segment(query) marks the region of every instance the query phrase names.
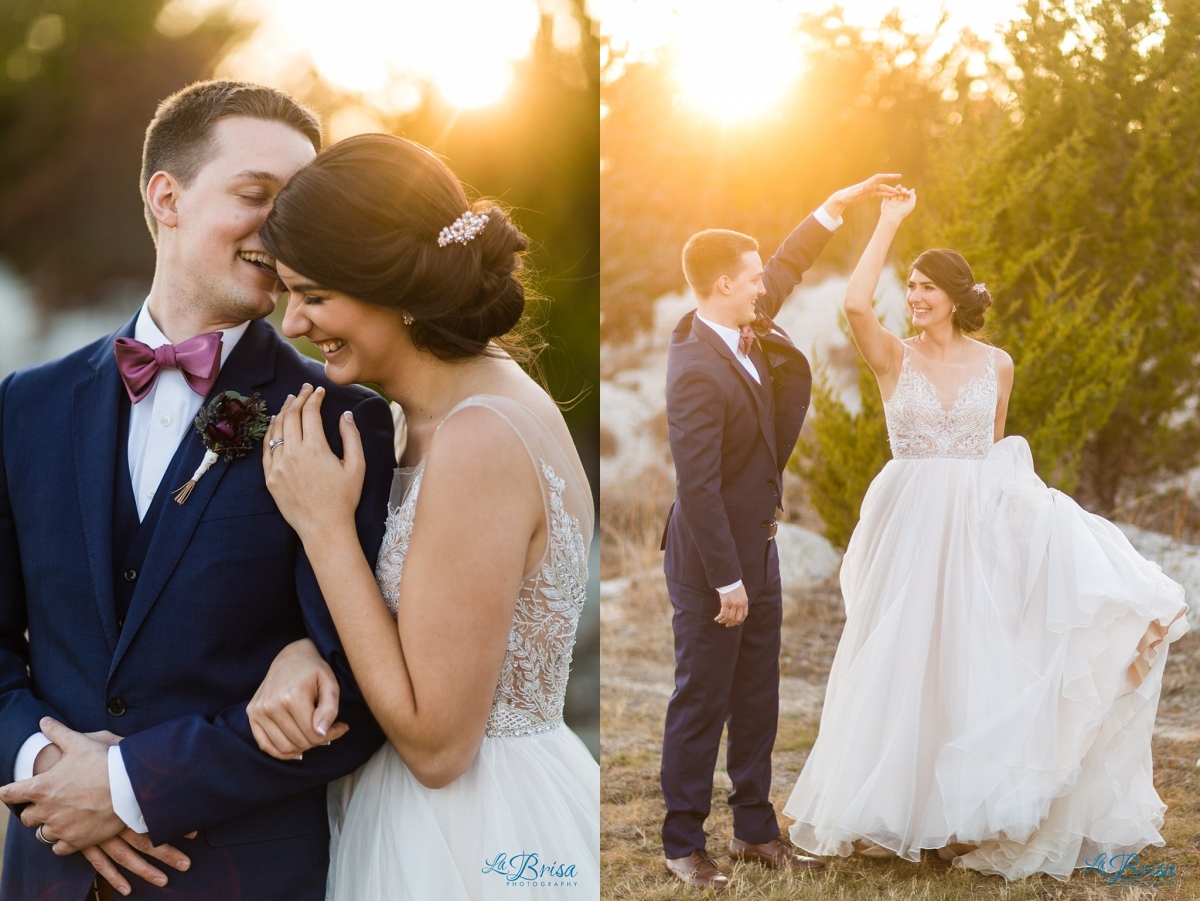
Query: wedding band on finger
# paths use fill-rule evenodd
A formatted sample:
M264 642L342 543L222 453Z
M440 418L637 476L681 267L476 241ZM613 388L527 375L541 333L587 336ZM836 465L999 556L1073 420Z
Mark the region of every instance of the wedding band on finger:
M40 824L35 831L35 836L41 843L52 846L56 843L46 837L43 832L45 824Z
M268 446L269 450L273 453L276 448L284 444L284 439L279 438L277 439L273 439L268 442Z

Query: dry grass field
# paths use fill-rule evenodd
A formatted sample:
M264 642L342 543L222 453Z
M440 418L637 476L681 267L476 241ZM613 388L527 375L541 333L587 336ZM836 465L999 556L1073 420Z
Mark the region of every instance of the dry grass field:
M664 810L658 782L662 722L672 685L672 640L669 603L662 577L658 542L664 493L671 487L654 480L633 487L621 498L606 493L602 521L602 580L614 580L602 594L601 766L602 770L602 898L647 901L703 897L700 891L683 886L665 872L659 831ZM857 856L829 859L818 875L781 875L755 864L732 865L725 848L731 833L731 817L725 799L730 785L720 759L708 828L710 853L733 880L723 897L761 901L884 899L888 901L949 901L953 899L1099 901L1181 901L1200 897L1200 651L1200 636L1193 631L1171 647L1154 745L1155 783L1168 808L1164 831L1166 847L1145 849L1140 862L1176 866L1174 884L1110 885L1098 874L1077 874L1066 884L1041 875L1016 883L953 868L928 851L920 864L878 861ZM835 583L784 599L781 722L774 755L773 802L781 810L815 739L826 678L843 622L841 598ZM779 814L783 829L791 822Z

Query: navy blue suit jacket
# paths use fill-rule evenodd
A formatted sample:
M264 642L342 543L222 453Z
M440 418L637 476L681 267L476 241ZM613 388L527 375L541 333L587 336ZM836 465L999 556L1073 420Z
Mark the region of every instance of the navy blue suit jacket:
M182 506L166 499L122 628L114 611L112 566L114 477L122 386L113 353L113 338L132 335L133 319L123 329L59 360L14 373L0 382L0 779L10 780L19 747L49 714L79 732L109 730L126 738L119 746L153 843L174 842L194 859L189 873L172 873L166 890L133 878L135 897L307 898L299 886L323 887L327 865L326 783L357 768L384 740L350 674L335 629L301 545L266 489L259 447L240 460L217 462ZM213 391L260 392L272 413L305 382L325 386L324 426L334 452L342 453L337 418L351 408L364 443L368 469L356 521L364 552L373 563L382 539L394 459L391 413L382 399L365 389L330 384L321 366L287 345L267 322L252 322L222 368ZM306 753L302 761L278 761L257 749L245 709L280 648L306 634L312 638L342 682L340 718L352 726L345 738ZM58 858L15 818L10 818L0 898L83 900L94 873L81 854ZM198 433L188 430L158 491L172 491L188 480L205 452ZM202 830L194 842L180 839L191 830Z
M781 475L798 437L810 401L811 371L807 360L778 326L758 342L767 371L766 397L721 338L692 312L682 318L671 335L667 373L667 418L669 439L676 472L677 493L662 541L666 578L717 598L714 589L742 580L752 601L768 578L766 556L769 526L781 501ZM811 215L795 228L764 267L764 294L757 303L772 318L833 235Z

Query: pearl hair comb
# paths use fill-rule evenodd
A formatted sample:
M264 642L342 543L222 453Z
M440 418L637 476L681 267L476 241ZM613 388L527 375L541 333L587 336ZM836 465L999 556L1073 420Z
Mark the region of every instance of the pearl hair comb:
M488 213L478 214L468 210L450 225L442 229L438 238L438 246L443 247L453 242L465 244L474 239L482 230L489 220Z

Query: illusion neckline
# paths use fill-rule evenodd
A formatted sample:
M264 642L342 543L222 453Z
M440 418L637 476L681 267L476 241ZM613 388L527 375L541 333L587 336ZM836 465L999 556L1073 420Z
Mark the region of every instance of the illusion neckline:
M978 381L996 381L994 348L989 345L983 345L987 351L985 355L987 369L963 382L957 389L954 399L949 408L944 406L938 394L937 387L927 375L918 368L910 364L909 355L915 353L908 344L902 342L904 349L901 372L897 380L897 384L889 397L884 403L885 407L893 401L899 391L905 370L919 378L921 384L929 397L944 415L949 416L955 412L966 395L968 389ZM977 364L978 360L967 363L940 363L938 364L959 367Z
M939 366L947 366L960 367L976 365L981 360L986 360L991 366L994 361L995 346L972 339L968 339L983 349L983 353L977 357L959 362L954 362L936 359L914 349L913 345L905 341L901 341L906 358L909 354L917 355L923 360Z

